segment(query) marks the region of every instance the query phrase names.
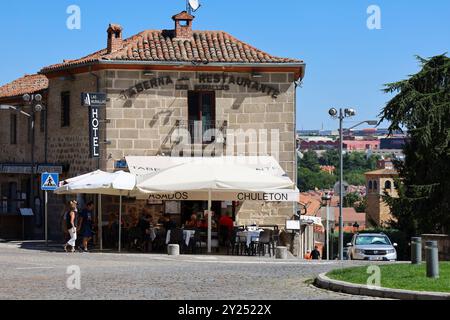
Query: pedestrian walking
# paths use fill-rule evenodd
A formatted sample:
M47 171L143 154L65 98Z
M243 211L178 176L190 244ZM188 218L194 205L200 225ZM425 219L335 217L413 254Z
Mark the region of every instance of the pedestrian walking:
M68 203L69 208L67 212L65 220L66 220L66 229L67 229L70 236L70 240L64 245L64 249L67 253L68 251L67 247L71 246L71 252L75 252L76 241L77 237L77 230L76 226L77 220L77 202L73 200Z
M85 208L82 211L79 216L78 229L80 231L80 235L82 239L82 244L79 249L83 252L88 252L88 242L92 239L93 235L93 214L94 204L92 201L87 203Z

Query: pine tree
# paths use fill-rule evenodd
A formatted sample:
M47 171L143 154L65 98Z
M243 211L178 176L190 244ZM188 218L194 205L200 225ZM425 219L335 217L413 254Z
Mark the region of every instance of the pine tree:
M385 93L398 93L387 105L380 115L383 120L391 121L390 132L407 129L408 135L408 140L404 148L405 162L396 161L395 165L399 173L399 178L395 185L399 193L399 198L384 197L393 215L397 221L392 222L393 226L408 233L409 235L442 232L447 234L450 230L450 86L450 59L444 54L428 59L417 57L422 67L421 71L405 80L386 85Z

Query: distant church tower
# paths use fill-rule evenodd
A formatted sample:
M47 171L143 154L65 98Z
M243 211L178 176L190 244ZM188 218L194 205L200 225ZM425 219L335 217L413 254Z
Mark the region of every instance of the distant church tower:
M366 181L367 207L366 211L367 217L367 223L369 227L385 227L388 222L393 219L389 208L383 200L383 195L386 193L393 197L397 197L398 195L394 185L394 180L398 177L398 173L395 169L389 168L381 169L374 171L365 173Z

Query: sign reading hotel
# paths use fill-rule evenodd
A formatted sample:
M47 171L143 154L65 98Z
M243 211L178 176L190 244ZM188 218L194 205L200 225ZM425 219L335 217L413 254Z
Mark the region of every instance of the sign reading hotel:
M81 93L81 102L82 106L89 107L89 131L90 153L90 158L100 158L100 146L99 129L100 131L99 107L103 107L106 106L107 99L107 95L104 93Z
M175 90L202 90L217 91L215 90L229 91L231 86L235 85L248 88L253 91L262 93L276 99L280 93L279 90L269 85L261 83L247 77L236 76L229 74L216 74L199 74L196 80L196 84L192 85L190 83L190 79L186 77L178 80L175 86ZM174 84L174 80L169 76L162 76L164 77L155 78L139 83L121 92L121 97L125 99L133 98L134 96L147 90L158 88Z
M90 158L99 158L100 154L99 128L100 121L99 120L99 108L94 106L90 106L92 107L89 107L89 130L90 152Z

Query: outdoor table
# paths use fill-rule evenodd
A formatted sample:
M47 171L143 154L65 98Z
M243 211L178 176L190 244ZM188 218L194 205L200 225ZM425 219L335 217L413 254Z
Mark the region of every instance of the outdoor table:
M183 238L185 242L186 246L189 246L190 240L195 234L195 230L183 230ZM170 240L171 230L169 230L167 231L166 240L166 244L169 244Z
M245 237L246 239L246 243L247 247L250 247L251 242L254 240L260 239L259 238L260 234L263 230L250 231L246 230L244 231L239 231L237 234L238 237Z

